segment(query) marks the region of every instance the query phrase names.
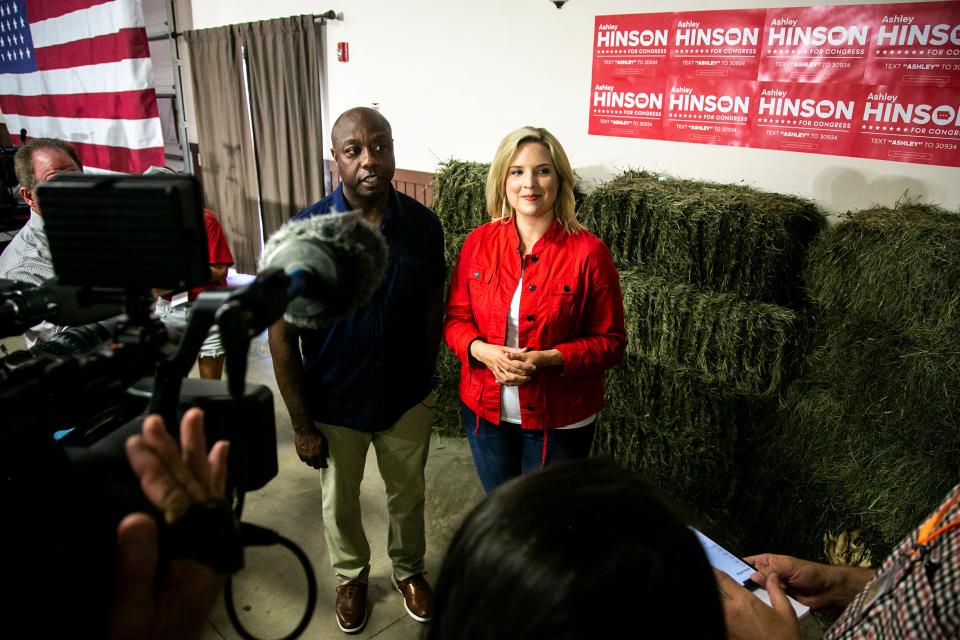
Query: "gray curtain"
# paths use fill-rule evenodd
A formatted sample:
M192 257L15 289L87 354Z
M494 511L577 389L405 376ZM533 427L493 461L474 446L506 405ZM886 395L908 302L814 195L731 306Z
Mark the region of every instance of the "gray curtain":
M196 123L206 206L215 212L228 239L235 261L235 268L242 273L256 273L256 259L260 253L260 219L256 167L244 92L241 42L235 26L184 32L190 51L191 79L196 109Z
M251 111L256 148L264 235L268 236L294 213L323 197L322 129L320 101L320 53L318 27L311 15L306 15L239 25L246 47L250 92Z

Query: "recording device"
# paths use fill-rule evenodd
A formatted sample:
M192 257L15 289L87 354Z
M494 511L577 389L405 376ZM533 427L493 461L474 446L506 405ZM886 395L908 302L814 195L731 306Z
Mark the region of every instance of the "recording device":
M84 288L61 285L56 278L37 286L8 280L0 279L0 336L16 335L43 321L63 326L85 325L117 316L123 312L123 305L119 303L96 303L91 300L86 300L89 292Z
M354 214L335 214L290 225L269 242L261 273L243 289L205 292L196 300L188 327L179 345L171 345L159 320L150 314L150 287L183 289L209 280L205 232L197 185L192 177L59 176L38 190L59 283L40 287L8 286L0 297L0 334L18 333L24 323L42 320L85 320L122 307L125 313L101 324L69 328L65 333L73 341L90 331L94 342L110 337L93 348L67 354L59 337L55 350L46 345L0 360L0 405L4 406L5 424L0 430L0 465L3 503L15 526L0 528L0 543L14 555L9 576L22 577L18 600L29 607L56 600L63 620L73 630L94 611L103 611L112 592L113 537L117 521L132 510L154 511L144 499L122 451L127 436L140 431L141 417L123 424L115 417L76 429L58 443L51 434L71 423L80 407L96 408L130 396L127 389L149 397L149 411L162 414L169 430L176 432L185 404L204 407L208 443L224 437L232 441L227 480L237 493L262 487L277 473L276 444L272 396L267 388L244 384L249 340L283 315L301 326L319 327L369 298L381 283L386 267L386 246L381 236ZM184 380L212 323L218 323L227 353L228 387L216 382ZM162 532L161 551L205 560L227 572L238 568L229 540L207 540L202 549L190 549L191 539ZM154 373L153 383L133 383Z

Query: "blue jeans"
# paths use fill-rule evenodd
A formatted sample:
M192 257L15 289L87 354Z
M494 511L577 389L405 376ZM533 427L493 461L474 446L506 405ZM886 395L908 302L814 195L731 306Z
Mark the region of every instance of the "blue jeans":
M543 465L564 460L588 458L595 431L596 422L583 427L567 430L549 430L546 435L547 445L544 452L544 430L522 430L520 425L504 422L497 425L480 418L478 424L477 415L461 402L460 413L477 471L485 491L489 493L502 484L515 477L538 471Z

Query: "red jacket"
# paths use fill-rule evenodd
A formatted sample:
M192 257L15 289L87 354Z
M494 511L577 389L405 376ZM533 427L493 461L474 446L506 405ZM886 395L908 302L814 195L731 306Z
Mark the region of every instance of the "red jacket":
M519 387L522 427L526 429L550 429L571 424L601 410L603 403L603 372L621 361L627 343L619 278L608 250L599 238L586 231L569 235L557 220L534 246L523 267L523 289L520 302L519 346L534 350L559 349L565 365L538 370L529 382ZM461 400L480 417L497 425L500 421L500 388L490 370L467 354L469 345L477 337L490 344L505 344L508 309L522 272L518 234L514 224L493 221L476 228L465 240L450 284L444 329L445 341L461 362L459 390Z

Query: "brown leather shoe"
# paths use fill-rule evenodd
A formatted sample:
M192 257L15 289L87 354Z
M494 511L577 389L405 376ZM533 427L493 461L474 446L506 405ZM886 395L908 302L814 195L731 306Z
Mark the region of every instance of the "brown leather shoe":
M404 602L404 608L409 616L419 622L426 623L432 619L433 603L433 591L422 574L417 574L405 580L399 581L392 575L392 581L396 589L402 594Z
M356 634L363 630L367 621L367 582L350 581L337 586L337 595L335 607L337 622L342 632L349 634Z

